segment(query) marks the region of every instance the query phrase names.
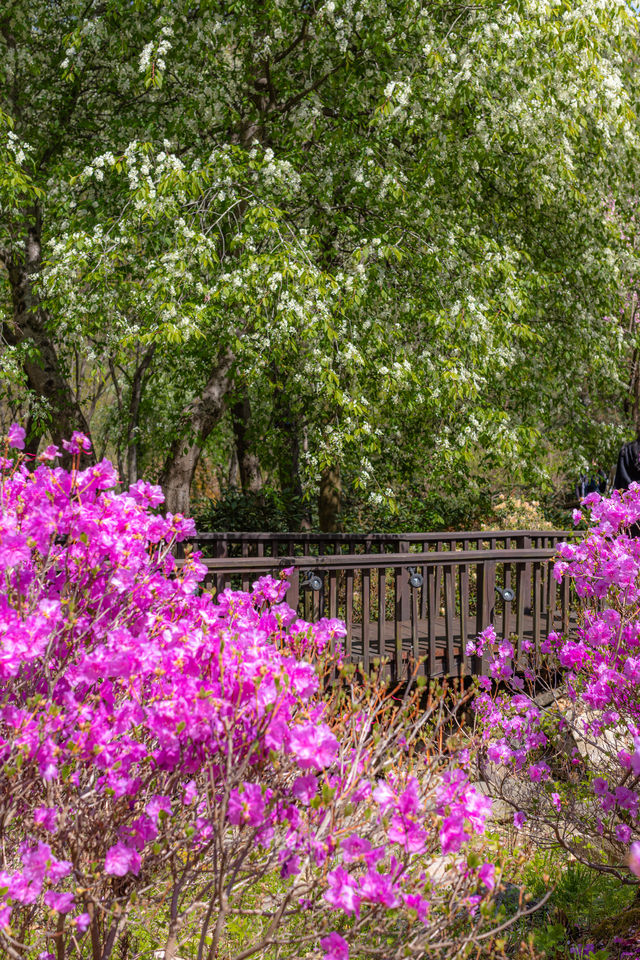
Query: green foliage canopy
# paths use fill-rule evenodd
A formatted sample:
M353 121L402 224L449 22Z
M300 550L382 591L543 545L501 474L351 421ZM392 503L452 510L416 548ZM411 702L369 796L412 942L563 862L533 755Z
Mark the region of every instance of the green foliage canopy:
M545 484L552 454L578 464L610 458L622 434L635 327L619 321L635 259L619 219L607 215L610 199L632 197L638 146L635 67L637 19L624 3L595 0L486 0L476 5L416 0L275 0L226 3L40 3L7 7L0 32L0 108L7 114L1 149L12 154L0 185L2 261L6 264L5 369L25 368L31 411L53 428L69 419L88 421L98 445L115 452L129 480L144 471L163 475L174 505L184 506L201 452L259 445L260 470L311 490L332 465L379 503L394 497L409 479L452 492L496 472L514 483ZM54 387L24 364L27 353L57 369ZM14 407L25 400L14 374L7 395ZM245 414L232 424L227 412L240 402ZM39 249L29 260L29 236Z

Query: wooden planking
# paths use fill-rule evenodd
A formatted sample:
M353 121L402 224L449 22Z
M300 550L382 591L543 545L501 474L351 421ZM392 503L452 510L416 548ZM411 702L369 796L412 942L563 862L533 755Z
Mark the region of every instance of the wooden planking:
M554 625L556 613L557 593L557 583L548 564L546 564L545 568L547 575L547 594L546 631L547 635L554 630Z
M467 564L463 564L458 567L458 586L460 598L459 616L462 659L462 664L461 671L463 676L467 675L469 667L466 652L467 642L471 639L468 633L467 628L469 616L469 569Z
M406 580L407 570L397 566L394 570L395 625L393 661L393 666L394 676L400 677L402 672L402 626L406 623L408 619L405 614L406 606L404 587L403 581Z
M338 571L334 569L329 571L329 613L328 611L329 618L336 618L338 614L338 606L337 602L338 594Z
M561 594L562 630L565 634L569 628L570 607L571 597L571 583L569 577L563 577L561 589Z
M546 530L514 529L506 530L436 532L377 533L373 532L365 534L330 532L332 533L310 532L282 533L242 531L199 531L192 536L187 537L184 542L191 543L197 542L229 544L246 539L254 542L271 540L275 537L297 543L334 542L344 543L389 544L401 541L434 543L440 540L448 540L453 543L466 539L487 543L491 538L508 542L514 539L524 537L540 539L546 539L551 543L576 537L576 530Z
M436 606L436 568L431 564L427 569L427 577L425 582L427 587L428 599L428 624L427 628L428 646L428 667L427 672L429 677L436 676L436 652L435 645L437 613Z
M448 566L443 569L444 595L445 623L447 647L447 668L451 676L457 673L454 650L454 624L455 602L455 590L454 567Z
M523 645L525 618L525 580L530 577L529 565L525 563L515 563L516 576L515 581L516 597L515 601L516 605L516 625L515 630L517 637L517 654L516 658L518 663L522 662L523 652Z
M386 569L381 567L378 571L378 646L377 654L381 657L386 656L385 638L386 616Z
M362 629L363 651L363 665L365 672L369 672L371 664L370 637L370 573L368 569L363 569L362 574L361 592L362 600Z
M297 610L299 602L300 596L299 582L300 572L299 568L295 568L289 578L289 587L286 596L286 602L293 610Z
M539 653L540 641L541 639L540 634L542 618L542 571L540 563L533 563L533 586L532 597L533 619L533 629L536 647L536 652Z
M414 669L421 655L420 651L419 636L418 598L418 590L412 587L410 596L411 612L411 641L413 664Z
M353 607L354 585L354 570L347 570L345 573L345 612L346 610L345 622L347 630L346 643L346 655L349 660L351 657L353 629Z
M508 639L513 631L512 621L513 619L513 601L502 601L502 636ZM511 563L504 563L504 590L512 589L512 584Z

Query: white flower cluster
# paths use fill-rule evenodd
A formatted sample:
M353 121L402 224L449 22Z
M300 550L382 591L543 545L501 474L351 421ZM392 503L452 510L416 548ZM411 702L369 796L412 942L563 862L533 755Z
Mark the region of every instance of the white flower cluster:
M147 73L152 64L159 73L163 73L166 67L165 56L171 50L172 46L170 39L173 35L173 30L169 25L165 25L161 28L159 40L150 42L145 45L139 57L139 73Z
M32 149L28 143L20 140L13 130L9 129L6 132L6 140L5 144L7 149L12 156L16 164L21 165L25 163L28 154Z

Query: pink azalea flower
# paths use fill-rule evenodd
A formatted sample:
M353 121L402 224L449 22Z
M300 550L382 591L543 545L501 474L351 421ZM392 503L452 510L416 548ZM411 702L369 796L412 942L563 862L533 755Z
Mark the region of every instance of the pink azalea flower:
M408 908L415 911L419 920L424 923L426 922L430 905L429 902L419 895L415 894L405 894L403 896L403 901Z
M290 737L290 747L297 760L300 767L304 769L312 768L321 769L329 765L334 758L338 750L338 741L325 724L311 724L293 727Z
M380 780L377 785L372 794L373 798L380 807L383 813L396 803L397 799L391 787L384 781Z
M490 863L485 863L480 868L478 872L478 876L480 880L491 892L495 887L495 865Z
M48 462L53 460L60 455L59 448L53 444L49 444L38 456L38 460L42 462Z
M320 944L324 952L323 960L348 960L349 956L349 947L347 941L340 935L336 932L331 932L328 936L321 939Z
M74 906L74 896L71 892L56 893L53 891L47 891L44 895L44 904L59 913L65 914L71 911Z
M617 840L625 845L629 843L632 833L630 828L627 824L620 823L615 826L615 835Z
M73 455L79 454L81 450L87 453L91 451L91 442L86 435L79 431L74 431L70 441L62 441L63 448L69 453Z
M56 824L58 808L40 807L34 811L34 822L43 826L45 830L54 833L56 829Z
M24 429L14 422L9 429L7 439L9 446L15 449L23 450L25 446L24 442L26 433Z
M308 805L316 795L318 790L318 780L316 776L310 774L296 778L292 787L292 794L305 805Z
M153 797L146 805L145 811L154 823L157 824L161 813L171 816L172 809L171 798L167 796L160 796Z
M452 852L457 853L468 837L464 827L464 819L458 815L452 815L444 819L440 832L440 838L442 853L446 855Z
M359 914L360 902L355 881L341 866L327 874L328 888L324 895L324 899L335 909L340 909L349 914Z
M133 848L129 847L123 843L119 842L110 848L107 852L105 860L105 873L116 876L124 876L129 872L138 875L141 864L141 859L139 853Z
M360 897L364 900L379 904L389 909L397 906L400 902L396 891L394 888L393 878L387 874L382 874L375 870L370 870L360 879L359 890Z
M426 846L427 834L413 820L396 814L392 819L387 835L389 840L402 846L409 853L418 853L423 852Z
M27 543L27 538L23 535L19 533L11 533L9 534L0 535L0 567L14 567L28 562L31 557L31 551Z
M267 802L270 796L270 790L263 791L259 784L245 783L241 791L234 788L230 793L227 815L229 822L235 825L247 824L253 826L259 826L264 822Z
M631 846L629 853L629 868L636 876L640 877L640 843L634 842Z

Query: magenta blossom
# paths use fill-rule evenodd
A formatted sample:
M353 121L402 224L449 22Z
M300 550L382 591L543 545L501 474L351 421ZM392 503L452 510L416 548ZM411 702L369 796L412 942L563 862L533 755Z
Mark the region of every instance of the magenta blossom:
M347 941L336 932L332 932L328 936L321 939L320 944L324 952L323 960L348 960L349 956L349 947Z
M25 439L26 433L24 429L14 422L9 429L7 437L7 441L10 447L20 450L23 450L25 446Z
M202 586L208 571L197 552L177 560L175 544L195 534L194 522L180 515L157 514L163 492L142 480L121 493L115 468L105 460L82 470L77 458L71 471L48 465L43 455L32 470L7 458L0 469L3 510L0 525L0 817L14 817L6 840L11 870L0 874L0 954L9 928L25 930L37 915L27 960L49 948L60 930L67 956L91 925L91 942L126 923L136 898L161 918L172 895L192 922L218 922L199 895L210 882L213 861L219 865L231 916L243 907L247 882L259 874L277 901L284 887L296 899L305 928L303 948L344 960L350 951L340 934L324 935L329 907L338 924L354 916L374 920L385 937L410 927L423 952L428 951L430 916L455 916L478 890L478 874L461 875L454 894L446 884L436 889L424 870L424 858L457 853L484 828L492 804L468 782L473 756L435 754L427 772L411 748L415 715L388 696L385 686L363 679L352 686L346 711L325 681L338 672L344 625L333 619L306 624L285 604L286 580L259 579L251 593L226 590L214 597ZM345 926L353 956L367 951L366 935ZM89 450L89 440L76 433L67 447L74 457ZM107 922L93 925L86 904ZM16 796L20 803L20 818L13 816ZM378 731L388 748L379 750Z
M335 737L324 723L317 725L303 725L292 728L290 739L290 747L297 760L300 767L304 769L312 768L321 769L327 766L334 758L338 749L338 743Z
M136 876L140 869L141 859L139 853L134 849L125 845L124 843L117 843L108 850L105 859L105 872L115 876L125 876L129 871Z

